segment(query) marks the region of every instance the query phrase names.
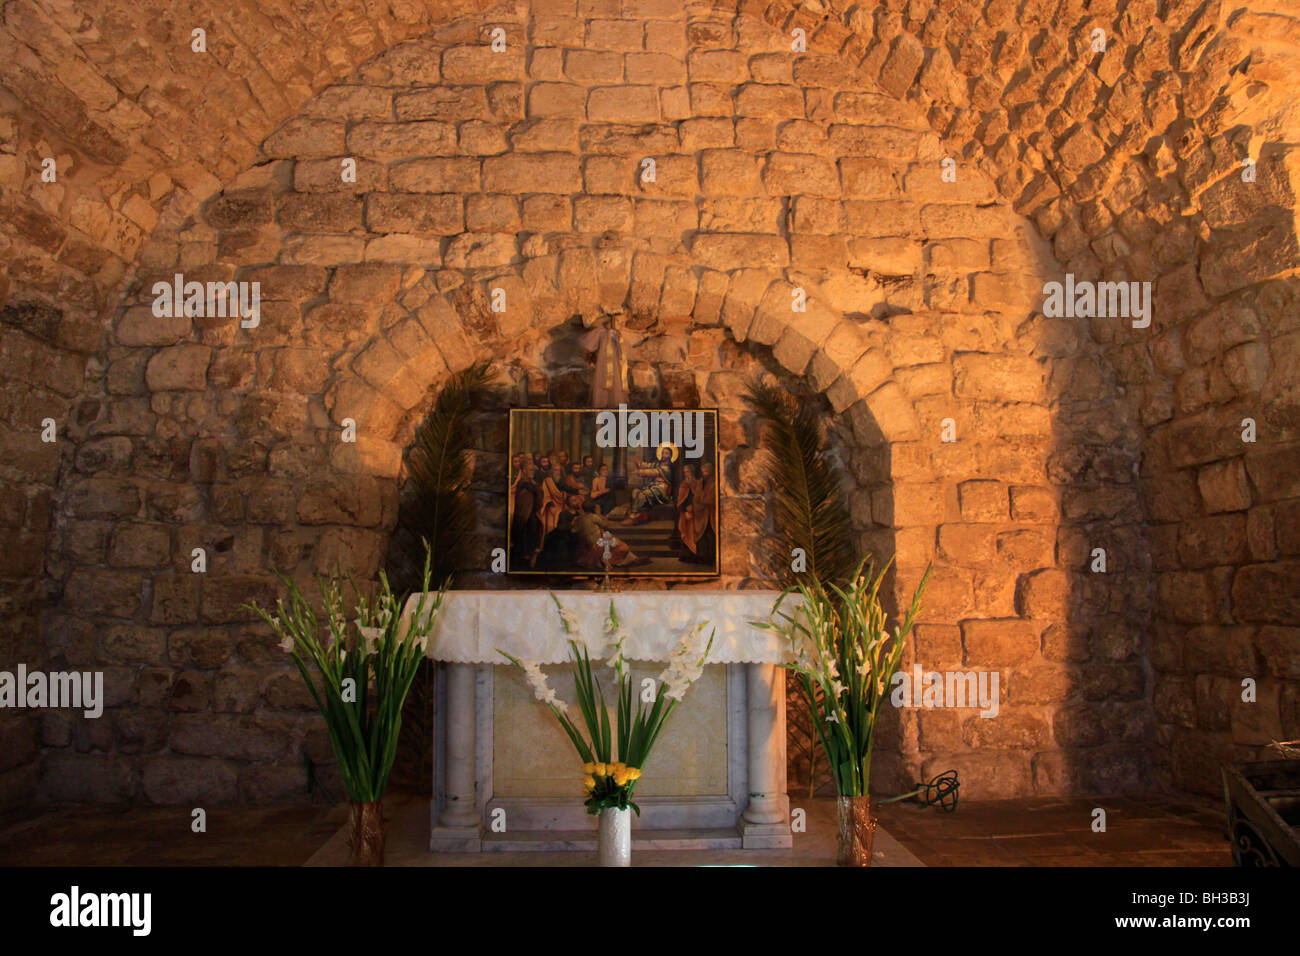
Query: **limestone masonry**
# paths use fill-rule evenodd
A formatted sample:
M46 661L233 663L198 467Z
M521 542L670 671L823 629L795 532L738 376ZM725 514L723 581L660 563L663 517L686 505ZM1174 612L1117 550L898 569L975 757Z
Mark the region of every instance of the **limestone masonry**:
M303 800L304 753L328 765L331 747L301 681L243 603L275 604L275 567L303 579L338 566L366 579L383 567L403 496L405 451L446 375L489 357L519 404L585 404L591 379L581 335L611 317L624 332L634 406L720 409L723 587L757 585L771 512L755 473L759 425L740 399L745 378L762 369L824 410L862 549L896 555L900 596L934 563L922 616L903 668L1000 674L996 719L970 709L890 709L877 770L884 793L957 767L964 797L1126 792L1154 786L1218 794L1220 761L1259 758L1270 741L1300 738L1300 254L1295 215L1300 176L1300 16L1292 3L1166 0L684 2L645 0L232 5L230 12L107 0L91 11L21 0L0 13L0 579L0 669L103 671L103 717L34 709L0 716L0 808L33 800L268 802ZM480 567L505 539L505 437L486 434L476 457ZM155 285L180 277L258 306L251 327L232 309L155 309ZM1045 308L1044 286L1069 281L1109 286L1091 313ZM1256 703L1241 703L1243 677L1256 681ZM206 30L206 53L191 50L193 28Z

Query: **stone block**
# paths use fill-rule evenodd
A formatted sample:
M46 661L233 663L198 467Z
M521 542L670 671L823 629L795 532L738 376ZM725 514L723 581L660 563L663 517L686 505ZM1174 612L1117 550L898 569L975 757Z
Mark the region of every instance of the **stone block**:
M263 151L268 157L307 158L327 156L339 156L344 152L345 124L334 119L324 119L312 117L294 117L269 136L263 143Z
M989 480L971 480L959 484L959 498L962 518L967 521L1001 521L1007 519L1008 495L1006 486L1000 482Z
M219 575L211 573L203 576L200 610L202 619L207 625L259 620L257 613L246 605L255 603L264 609L274 608L278 597L278 587L274 578L265 575L243 574Z
M497 81L522 78L524 74L524 53L522 45L507 44L505 50L497 50L487 43L448 47L443 53L441 63L441 75L443 80L451 83L482 84Z
M149 568L162 567L167 564L170 552L170 530L164 525L131 523L118 525L114 532L109 552L109 564L115 567L138 567Z
M306 232L345 232L362 227L362 202L359 196L334 193L289 193L280 197L277 203L276 223L286 230Z
M483 188L489 192L517 194L528 193L573 193L581 190L581 179L577 157L565 154L543 154L491 156L483 160Z
M198 806L209 807L232 803L236 800L236 772L230 765L219 759L163 756L144 761L141 774L141 790L144 798L154 804L188 807Z
M757 192L760 184L758 161L749 151L734 149L706 149L700 154L701 184L704 193L711 196L740 195L752 195Z
M367 121L353 125L347 135L347 149L350 154L381 161L389 161L432 156L454 155L458 149L455 124L431 120L394 123Z
M168 655L173 663L200 669L213 669L223 666L233 652L230 636L225 630L214 628L185 628L171 632L166 640Z
M583 86L570 83L543 83L534 83L530 88L527 103L528 117L571 117L577 119L585 118L587 89ZM581 52L586 51L570 51L570 55Z
M145 379L147 387L154 391L177 389L184 390L203 390L206 386L207 371L212 355L212 349L206 346L192 345L175 345L160 350L151 357L146 368Z
M392 194L373 194L367 197L365 212L366 226L370 231L382 233L408 233L442 235L454 235L464 230L463 206L461 198L455 195Z
M1017 586L1017 610L1022 616L1032 619L1064 619L1068 611L1070 595L1069 575L1059 569L1049 568L1035 571L1021 576Z
M121 756L104 754L50 753L45 759L40 781L40 797L44 800L73 803L118 804L128 802L135 793L136 780L131 761Z
M700 233L692 240L691 253L698 264L711 269L727 272L740 268L782 268L789 264L789 250L785 240L779 236L744 234Z
M206 757L216 757L239 760L267 761L279 757L290 747L293 723L288 717L242 716L218 714L183 714L173 717L169 741L169 746L173 753Z
M892 167L885 161L872 158L846 157L839 160L839 165L842 195L847 198L862 200L891 200L899 198L900 192Z
M1300 588L1296 587L1297 576L1300 572L1300 561L1285 560L1264 564L1251 564L1240 568L1233 579L1231 592L1233 613L1238 620L1264 624L1290 625L1300 619Z
M589 93L586 106L586 117L590 122L619 123L655 123L661 119L658 90L651 86L594 87Z

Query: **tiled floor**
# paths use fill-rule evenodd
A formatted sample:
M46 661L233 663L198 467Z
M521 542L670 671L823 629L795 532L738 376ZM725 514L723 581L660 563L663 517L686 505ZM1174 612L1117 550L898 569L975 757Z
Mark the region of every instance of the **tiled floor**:
M204 833L192 833L189 808L158 808L115 809L50 806L33 813L10 815L0 820L0 866L203 865L300 866L334 835L347 820L347 807L314 806L255 809L245 808L209 809Z
M1162 797L1089 800L963 801L954 814L906 803L877 808L886 837L876 847L886 853L881 865L909 865L912 854L927 866L976 865L1193 866L1231 865L1230 850L1223 835L1222 810L1214 803ZM50 807L0 818L0 865L269 865L336 864L347 858L341 831L347 820L347 808L318 806L288 808L209 810L206 834L192 833L189 810L174 808L107 809L80 807ZM539 865L577 862L577 854L492 854L434 859L423 848L426 807L419 801L401 797L390 800L390 862L396 865ZM759 855L665 853L639 855L641 864L687 865L696 862L808 866L833 861L830 801L817 801L809 815L809 833L797 839L794 851L759 851ZM1092 810L1099 806L1107 811L1107 832L1092 832Z
M877 810L881 825L928 866L1059 866L1231 866L1231 850L1224 833L1223 806L1207 800L1160 797L1126 797L1089 799L1026 799L1011 801L962 801L953 813L904 803L880 806ZM1092 831L1094 808L1106 810L1106 832Z

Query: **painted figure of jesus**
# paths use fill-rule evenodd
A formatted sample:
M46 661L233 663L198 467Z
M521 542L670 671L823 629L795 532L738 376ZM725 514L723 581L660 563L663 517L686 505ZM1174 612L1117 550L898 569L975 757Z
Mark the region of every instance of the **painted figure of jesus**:
M627 523L632 524L643 524L649 522L651 510L657 505L672 503L673 465L678 450L668 442L660 446L657 461L641 463L635 467L635 474L640 478L641 486L634 490Z

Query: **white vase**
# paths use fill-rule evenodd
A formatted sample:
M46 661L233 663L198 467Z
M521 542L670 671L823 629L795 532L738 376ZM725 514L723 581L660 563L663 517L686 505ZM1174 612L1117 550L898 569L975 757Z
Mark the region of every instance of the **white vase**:
M599 813L599 865L603 867L630 867L631 841L631 813L630 809L604 808Z

